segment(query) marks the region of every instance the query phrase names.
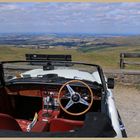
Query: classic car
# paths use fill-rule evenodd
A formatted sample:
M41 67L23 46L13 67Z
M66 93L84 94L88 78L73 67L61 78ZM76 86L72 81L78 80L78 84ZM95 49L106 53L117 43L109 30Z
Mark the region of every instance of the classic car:
M118 111L116 108L113 96L112 90L114 87L114 78L106 78L101 67L99 65L72 61L70 55L50 55L28 54L27 60L11 61L4 61L0 62L0 136L5 137L127 137L126 132ZM17 72L12 72L14 68Z

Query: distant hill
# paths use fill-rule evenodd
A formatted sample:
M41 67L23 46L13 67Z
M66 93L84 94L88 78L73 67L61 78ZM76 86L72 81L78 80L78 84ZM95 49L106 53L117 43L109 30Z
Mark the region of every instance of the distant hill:
M80 51L85 49L82 49L86 47L86 51L88 46L90 49L93 48L102 47L100 48L109 47L125 46L132 45L140 45L140 36L116 36L106 35L101 36L97 35L75 35L69 35L61 34L63 35L51 34L50 35L44 34L0 34L0 44L3 45L43 45L41 44L48 46L55 46L74 47L78 47Z

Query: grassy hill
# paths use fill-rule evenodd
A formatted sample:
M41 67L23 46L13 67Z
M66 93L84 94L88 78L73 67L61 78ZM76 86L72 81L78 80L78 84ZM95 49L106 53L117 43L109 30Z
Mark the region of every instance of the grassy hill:
M9 45L2 46L1 44L0 49L0 61L9 60L24 60L25 58L25 54L28 53L32 53L49 54L71 54L74 61L80 61L85 62L98 64L102 66L104 68L112 68L114 69L119 68L119 58L120 52L140 52L140 46L126 46L109 48L105 48L105 47L101 49L93 50L85 52L79 51L80 50L69 49L65 49L60 47L51 49L41 49L23 48L19 48L12 46L7 46Z

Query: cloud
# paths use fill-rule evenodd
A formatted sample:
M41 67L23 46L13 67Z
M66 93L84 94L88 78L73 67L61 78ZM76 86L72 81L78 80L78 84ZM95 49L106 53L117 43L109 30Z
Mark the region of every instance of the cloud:
M49 31L47 30L54 32L55 30L60 31L71 31L75 32L81 30L89 32L95 32L93 31L99 32L108 30L108 32L116 32L121 29L125 27L127 27L129 33L129 27L134 28L136 31L135 26L137 26L137 32L140 32L140 3L128 3L124 2L120 3L104 3L90 2L92 3L84 2L76 2L78 3L66 2L59 3L55 2L50 3L52 2L37 3L39 2L27 3L22 2L20 3L0 3L0 29L1 31L8 30L15 30L15 29L23 31L32 30L39 31L40 28L41 32L44 28L44 31ZM102 27L107 28L107 29L102 29L104 28ZM115 27L115 29L112 28Z
M18 10L22 10L23 6L22 8L20 5L12 3L0 3L0 11L11 11Z

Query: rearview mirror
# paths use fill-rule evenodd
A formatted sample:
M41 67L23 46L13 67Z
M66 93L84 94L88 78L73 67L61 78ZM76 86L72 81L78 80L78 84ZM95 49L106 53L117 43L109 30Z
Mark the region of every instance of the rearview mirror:
M114 83L114 78L108 78L107 81L107 85L109 89L114 89L115 81Z

